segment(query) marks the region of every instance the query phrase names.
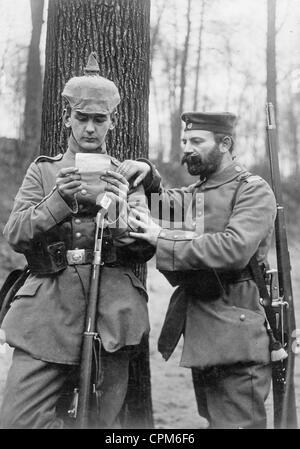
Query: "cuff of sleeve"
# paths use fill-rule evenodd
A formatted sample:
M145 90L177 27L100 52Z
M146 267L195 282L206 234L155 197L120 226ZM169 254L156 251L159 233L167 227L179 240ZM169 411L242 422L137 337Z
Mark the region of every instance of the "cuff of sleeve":
M47 199L45 200L45 204L49 212L57 224L59 223L67 217L72 213L78 213L78 205L76 199L72 205L72 208L70 207L60 194L55 187Z
M156 266L158 270L167 271L174 271L174 257L175 241L171 239L165 239L166 233L165 231L161 231L158 237L156 251Z
M182 250L178 251L178 246L179 242L188 242L197 236L194 231L172 230L167 230L163 229L158 236L156 254L156 259L157 269L165 271L173 271L180 270L180 260L182 256Z
M147 159L143 158L136 159L149 165L150 167L150 172L148 173L143 181L143 185L145 190L145 193L159 193L160 188L161 178L154 164L152 163Z

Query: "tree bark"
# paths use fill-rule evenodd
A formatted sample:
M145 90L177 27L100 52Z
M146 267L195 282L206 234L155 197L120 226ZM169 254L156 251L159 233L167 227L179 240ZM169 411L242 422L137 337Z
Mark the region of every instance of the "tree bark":
M40 58L40 52L39 48L43 18L44 0L30 0L32 24L32 31L28 58L26 78L25 100L24 121L24 149L23 154L24 162L30 161L39 154L39 148L41 132L42 89L42 80Z
M118 86L121 97L121 103L118 107L118 124L107 140L108 153L120 160L148 156L148 107L149 85L150 11L150 0L50 0L48 14L42 123L41 154L54 155L66 149L67 137L62 128L61 118L63 111L61 93L66 81L73 76L82 75L90 52L97 51L101 75L110 79ZM142 351L130 368L129 388L124 411L124 427L146 428L153 427L148 340L144 340L141 345ZM145 266L138 265L134 271L145 283L146 275Z

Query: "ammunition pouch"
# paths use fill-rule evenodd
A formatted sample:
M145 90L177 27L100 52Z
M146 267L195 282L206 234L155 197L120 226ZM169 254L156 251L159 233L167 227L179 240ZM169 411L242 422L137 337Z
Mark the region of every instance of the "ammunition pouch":
M65 269L68 265L66 255L66 247L64 242L57 242L45 245L41 242L37 242L34 246L33 251L27 252L25 254L30 272L33 274L43 275L48 274L54 274L59 272Z

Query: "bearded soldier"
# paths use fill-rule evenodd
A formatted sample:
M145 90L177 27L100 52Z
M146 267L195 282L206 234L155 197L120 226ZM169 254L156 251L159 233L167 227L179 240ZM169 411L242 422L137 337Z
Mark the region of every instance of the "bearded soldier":
M62 94L67 103L64 120L70 134L66 152L55 157L40 156L30 166L16 197L11 214L4 230L4 235L14 250L25 255L30 271L29 277L18 292L4 320L2 328L10 345L15 348L11 367L8 376L1 413L1 427L6 428L60 428L65 425L55 412L57 404L67 378L80 362L80 353L89 285L95 232L95 217L99 209L95 192L100 186L107 186L102 189L118 211L127 211L127 199L139 197L140 204L147 209L147 201L142 187L130 190L126 178L115 171L119 164L117 160L107 155L106 159L110 169L98 180L96 186L79 172L75 162L76 155L86 153L92 157L96 154L107 154L105 140L107 133L116 126L116 108L120 101L118 89L113 82L99 75L99 69L95 56L91 53L84 76L71 78L66 84ZM129 236L125 215L110 218L108 211L103 240L103 263L98 306L97 329L102 341L101 357L103 369L100 387L101 404L98 426L108 428L120 426L118 418L127 392L129 361L133 351L149 331L147 304L147 294L143 285L131 270L136 262L143 262L153 255L153 250L149 244L144 245Z
M151 212L154 208L155 199L162 203L161 210L172 210L175 217L179 218L178 207L184 217L180 228L162 229L156 222L149 220L139 208L135 208L135 219L130 223L139 227L140 232L129 234L150 243L156 248L156 266L177 289L172 296L160 338L158 347L165 359L169 358L182 333L185 338L180 366L191 367L199 414L208 420L210 428L263 428L267 425L264 403L270 389L271 373L268 327L258 288L248 264L254 255L260 264L265 264L276 213L276 204L272 190L262 178L250 174L232 156L236 117L230 113L214 113L188 112L181 115L185 125L183 140L184 151L183 160L191 175L199 176L197 182L187 187L175 189L164 189L161 183L159 173L148 160L126 161L117 170L137 176L136 183L142 180L147 194L151 197Z

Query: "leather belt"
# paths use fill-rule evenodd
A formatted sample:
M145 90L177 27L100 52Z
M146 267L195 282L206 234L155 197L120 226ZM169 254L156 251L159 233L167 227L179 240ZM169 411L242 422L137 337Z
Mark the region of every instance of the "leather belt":
M67 264L70 265L78 265L91 264L93 263L94 255L94 251L91 249L77 249L73 250L67 250L66 252L66 256ZM120 266L120 261L116 260L116 258L115 257L111 257L103 251L102 254L102 262L104 265L111 266Z
M226 291L231 284L234 284L248 280L253 279L253 278L247 266L245 269L239 271L225 272L215 272L212 270L207 271L205 270L185 273L185 277L181 281L177 282L182 285L187 293L192 296L198 296L199 294L209 300L212 299L216 299Z
M64 242L60 241L61 242L56 242L46 245L42 242L35 245L34 251L26 252L25 256L27 260L29 269L32 274L45 275L58 273L65 269L69 265L76 265L93 264L94 254L93 249L82 249L66 250L66 246ZM102 256L103 264L111 267L120 266L122 263L121 257L118 257L117 252L115 247L109 244L108 240L103 240Z

